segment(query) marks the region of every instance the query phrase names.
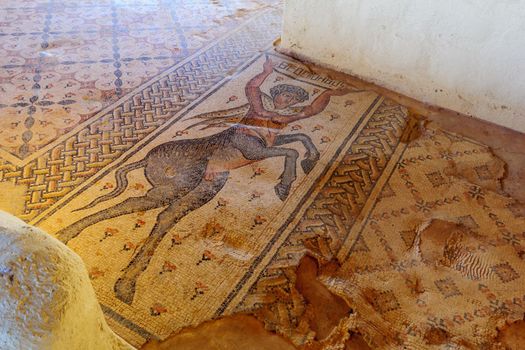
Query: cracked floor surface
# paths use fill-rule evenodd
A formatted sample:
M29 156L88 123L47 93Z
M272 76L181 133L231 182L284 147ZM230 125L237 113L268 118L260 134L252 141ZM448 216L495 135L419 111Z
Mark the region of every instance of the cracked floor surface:
M522 134L422 104L339 73L311 66L269 49L279 34L280 2L251 1L204 1L82 2L73 8L56 1L2 2L0 37L0 108L1 120L0 207L60 238L83 258L110 326L134 346L146 349L247 349L497 349L519 349L525 303L525 235L524 183L525 138Z

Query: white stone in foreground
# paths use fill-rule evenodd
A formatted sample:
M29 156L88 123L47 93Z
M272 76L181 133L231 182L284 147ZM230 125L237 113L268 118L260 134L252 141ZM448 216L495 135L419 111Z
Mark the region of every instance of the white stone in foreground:
M0 350L15 349L73 349L77 350L134 349L112 332L106 323L93 289L86 269L80 257L56 239L8 214L0 211Z

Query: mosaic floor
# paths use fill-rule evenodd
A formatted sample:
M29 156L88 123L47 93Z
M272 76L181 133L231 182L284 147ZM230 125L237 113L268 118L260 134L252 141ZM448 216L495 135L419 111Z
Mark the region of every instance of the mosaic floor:
M484 330L519 318L525 302L523 249L525 219L501 188L504 165L482 143L438 129L428 129L408 144L401 141L409 119L406 108L374 92L358 88L326 74L313 73L307 66L275 52L271 44L280 34L280 2L268 1L85 1L77 2L35 1L2 1L0 14L0 207L56 236L83 257L107 320L115 331L137 348L149 340L161 340L186 327L238 313L255 315L267 328L289 339L296 347L319 349L347 342L353 333L361 335L372 348L390 349L408 343L414 348L481 346L497 335ZM298 284L297 268L306 255L314 258L320 268L317 278L329 292L342 298L353 309L325 333L313 324L322 314ZM324 268L337 260L337 270Z

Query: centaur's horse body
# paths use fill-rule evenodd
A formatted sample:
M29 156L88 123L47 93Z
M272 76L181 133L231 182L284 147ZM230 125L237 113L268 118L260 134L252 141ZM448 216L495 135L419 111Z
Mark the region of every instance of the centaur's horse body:
M283 84L271 88L273 108L266 108L268 96L261 94L260 86L273 70L271 60L266 60L263 72L253 78L246 86L246 93L249 103L249 109L240 122L221 132L207 137L167 142L153 148L144 159L120 168L116 173L116 188L110 193L97 199L83 209L89 208L123 193L127 186L127 172L144 167L144 175L152 187L143 197L131 197L118 204L90 215L63 229L56 234L65 243L74 238L85 228L100 221L135 212L165 207L159 215L149 236L118 279L114 287L116 297L129 304L133 301L136 282L141 273L146 269L157 247L168 231L188 213L201 207L215 197L225 184L231 170L271 157L284 157L285 161L284 169L279 182L275 187L276 194L282 201L288 196L290 188L296 177L296 164L299 154L295 149L278 147L282 145L298 141L302 143L306 149L306 156L301 162L303 172L309 173L319 158L319 153L311 139L305 134L280 135L279 133L288 123L313 116L324 110L333 95L343 95L349 90L328 90L315 99L313 103L294 114L284 115L278 112L308 99L308 94L301 88Z

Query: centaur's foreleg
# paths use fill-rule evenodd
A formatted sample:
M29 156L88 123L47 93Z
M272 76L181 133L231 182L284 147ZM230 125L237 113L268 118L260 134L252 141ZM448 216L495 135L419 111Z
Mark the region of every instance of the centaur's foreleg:
M296 163L299 156L299 153L294 149L275 147L267 147L263 140L254 136L248 135L242 133L238 133L232 136L232 145L239 150L246 159L251 160L260 160L273 157L285 157L285 163L283 172L280 177L281 181L274 187L277 195L281 200L285 200L289 193L292 184L296 178Z
M305 148L307 152L304 159L301 161L301 165L305 174L308 174L313 168L319 159L320 155L319 152L310 137L302 133L295 134L290 134L280 135L276 137L274 144L276 146L287 144L294 142L301 142Z
M199 208L215 197L218 192L222 189L228 178L229 172L215 173L213 179L209 180L202 180L196 187L183 197L174 201L157 216L156 222L151 232L138 252L124 270L122 276L117 281L114 288L117 298L130 305L133 300L137 280L143 271L147 268L154 253L161 241L172 227L181 219L190 212Z

